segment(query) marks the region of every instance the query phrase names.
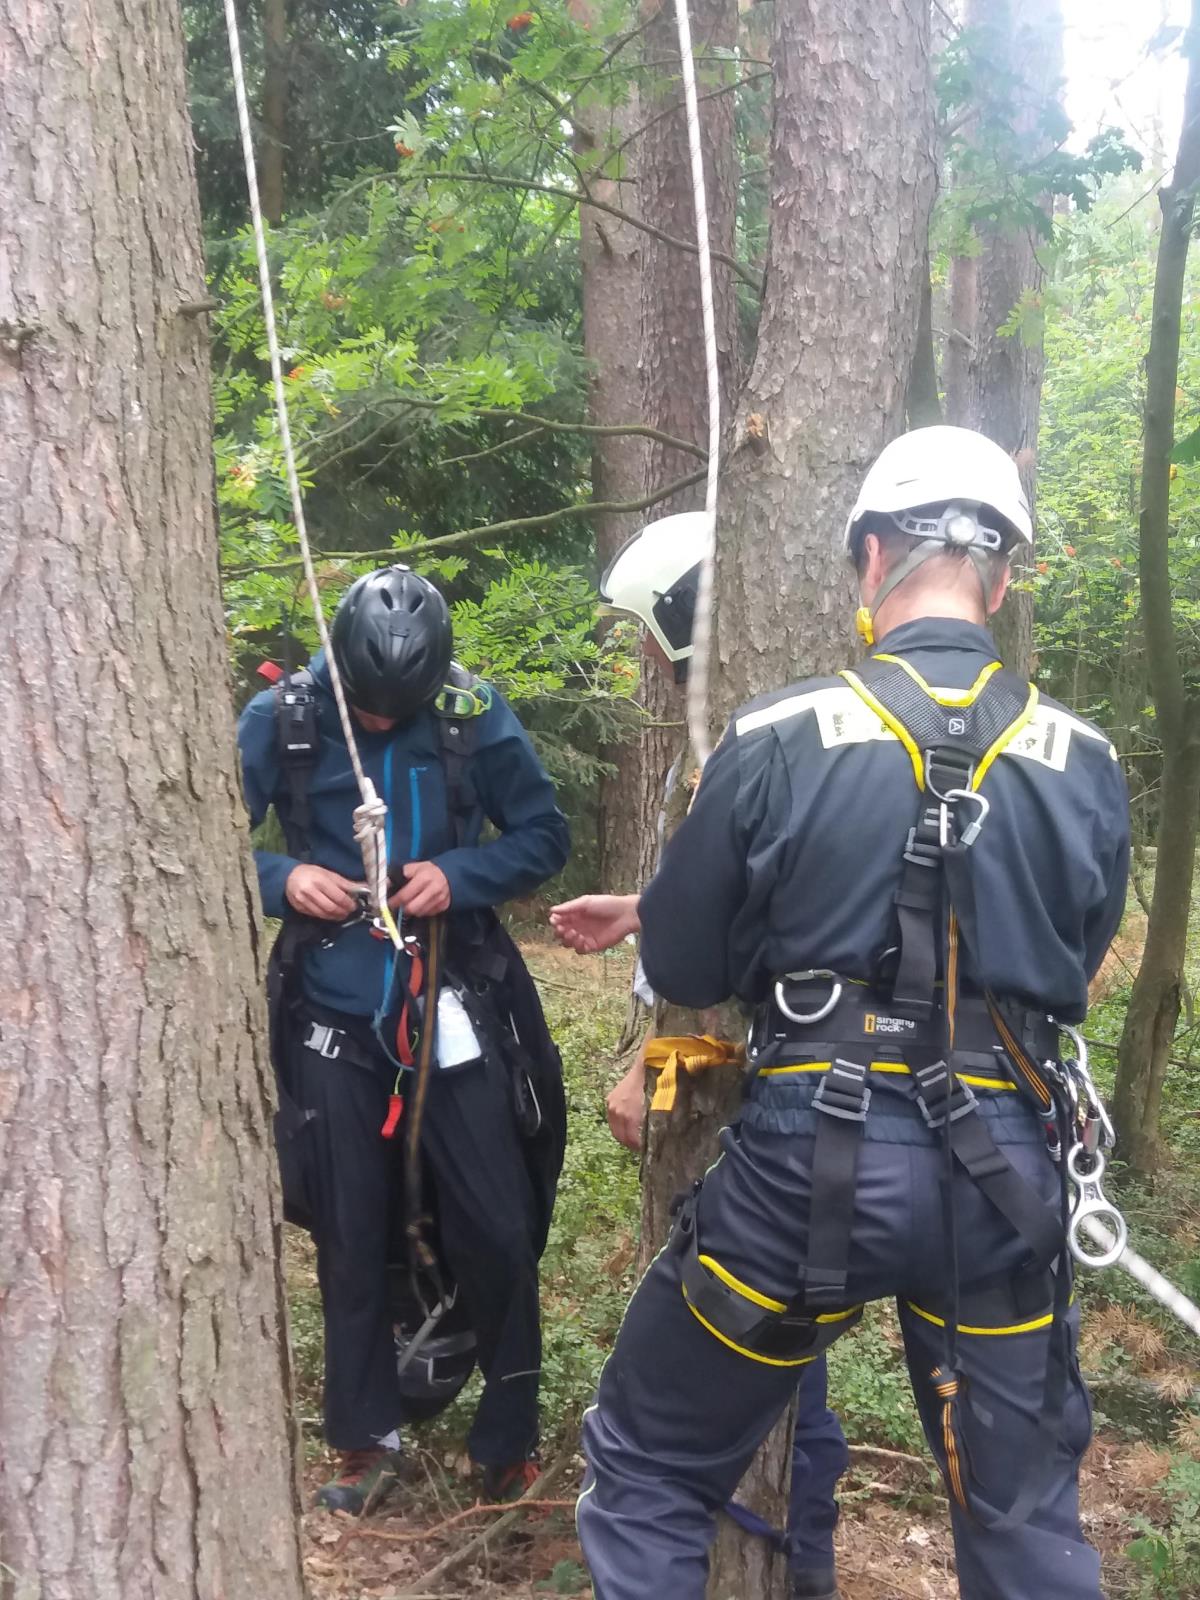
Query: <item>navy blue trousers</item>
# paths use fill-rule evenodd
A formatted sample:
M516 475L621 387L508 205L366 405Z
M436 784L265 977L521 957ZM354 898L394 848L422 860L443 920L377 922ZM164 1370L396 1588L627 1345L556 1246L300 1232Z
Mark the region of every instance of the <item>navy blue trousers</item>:
M669 1249L658 1256L632 1301L583 1428L588 1470L577 1525L598 1600L643 1600L646 1595L703 1600L714 1521L796 1388L798 1369L749 1358L705 1327L681 1296L681 1255ZM1049 1274L1031 1274L1022 1242L964 1174L953 1182L960 1279L960 1359L973 1405L963 1408L974 1483L989 1504L1008 1507L1031 1465L1041 1420L1052 1292ZM896 1297L913 1389L931 1448L944 1467L941 1408L931 1375L942 1357L947 1257L941 1200L943 1156L909 1102L884 1085L876 1092L889 1138L865 1138L860 1155L847 1304ZM722 1136L723 1156L703 1182L696 1222L701 1252L753 1293L788 1302L801 1286L810 1205L813 1138L802 1133L779 1134L747 1122ZM1090 1404L1077 1367L1073 1311L1066 1401L1038 1505L1024 1525L993 1531L952 1508L960 1593L968 1600L1100 1600L1098 1555L1085 1541L1078 1516L1078 1468L1091 1433ZM1005 1155L1050 1204L1059 1184L1033 1115L1006 1108L1007 1125L1019 1138L1003 1144ZM1022 1283L1041 1299L995 1310Z

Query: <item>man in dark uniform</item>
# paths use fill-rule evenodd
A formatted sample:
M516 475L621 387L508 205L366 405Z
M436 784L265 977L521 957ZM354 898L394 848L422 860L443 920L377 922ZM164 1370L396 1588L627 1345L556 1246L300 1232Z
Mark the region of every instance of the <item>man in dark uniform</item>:
M325 1325L325 1429L341 1463L318 1503L360 1514L394 1482L401 1424L427 1413L410 1405L412 1379L397 1372L395 1287L409 1288L400 1101L415 1099L404 1036L428 997L430 919L440 918L444 933L436 1048L420 1128L422 1203L431 1207L435 1254L454 1281L486 1383L468 1442L490 1498L524 1486L534 1472L540 1356L538 1269L562 1155L563 1115L560 1068L528 975L491 909L535 888L562 867L569 849L567 825L525 731L498 693L451 663L451 619L439 590L405 567L388 567L356 581L337 609L330 640L352 709L363 767L386 804L392 906L418 938L401 956L362 916L363 867L352 821L360 797L322 655L308 673L254 697L241 717L239 739L247 803L254 826L275 806L289 850L255 853L264 911L283 920L271 1038L282 1102L277 1131L288 1211L310 1227L315 1240ZM296 709L296 696L310 705L311 722ZM430 1299L428 1282L416 1288L421 1306ZM498 837L480 842L485 819Z
M1090 1437L1090 1408L1076 1358L1060 1145L1067 1139L1059 1082L1057 1023L1077 1023L1124 906L1128 856L1127 792L1112 746L1096 729L1001 671L985 622L1004 598L1010 550L1033 531L1015 465L993 444L968 430L936 428L907 434L886 449L865 481L845 534L864 600L859 624L881 641L859 672L794 685L739 710L706 769L696 801L639 904L646 975L658 994L695 1008L738 995L754 1013L746 1110L632 1301L583 1431L589 1470L578 1511L579 1532L599 1600L702 1600L714 1518L794 1389L797 1371L857 1321L863 1301L896 1297L917 1406L949 1487L961 1594L972 1600L1099 1600L1099 1561L1079 1528L1077 1467Z

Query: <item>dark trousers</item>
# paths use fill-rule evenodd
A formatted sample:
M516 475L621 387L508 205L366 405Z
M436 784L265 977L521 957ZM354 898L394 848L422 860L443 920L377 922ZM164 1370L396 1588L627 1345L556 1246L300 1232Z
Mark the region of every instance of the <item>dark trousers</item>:
M387 1268L404 1257L402 1191L403 1123L393 1141L382 1139L390 1085L380 1056L378 1070L326 1057L296 1041L290 1049L290 1090L301 1110L313 1113L301 1130L307 1195L317 1253L325 1332L324 1428L329 1445L342 1450L367 1447L407 1420L397 1382ZM467 1442L471 1457L485 1466L521 1461L537 1442L541 1345L534 1201L504 1067L489 1062L433 1075L423 1121L422 1157L436 1215L439 1252L469 1311L485 1386Z
M786 1536L789 1564L796 1569L824 1568L834 1565L833 1537L839 1514L836 1493L838 1482L848 1466L849 1459L845 1437L839 1419L828 1406L826 1361L822 1358L802 1368L796 1395L795 1427Z
M706 1329L681 1297L681 1254L668 1248L658 1257L633 1298L583 1430L588 1472L578 1511L578 1531L599 1600L640 1600L647 1595L703 1600L714 1520L796 1387L797 1369L748 1358ZM960 1270L960 1358L975 1407L962 1407L975 1481L990 1504L1006 1507L1029 1468L1042 1404L1052 1289L1044 1282L1036 1315L1027 1300L995 1316L1007 1286L1028 1282L1023 1245L964 1175L954 1179ZM931 1448L942 1462L941 1407L931 1376L941 1357L946 1261L940 1193L944 1159L917 1121L909 1143L867 1139L861 1147L847 1304L897 1297L912 1383ZM782 1302L798 1294L805 1255L811 1188L812 1137L765 1132L746 1125L723 1135L723 1156L704 1181L696 1217L700 1250L745 1287ZM1078 1516L1078 1467L1090 1435L1090 1407L1075 1358L1072 1326L1069 1391L1041 1502L1026 1524L1006 1532L990 1531L956 1510L952 1513L960 1589L966 1600L1099 1600L1099 1558L1083 1537ZM1030 1142L1004 1146L1009 1159L1049 1202L1057 1193L1057 1176L1033 1127ZM915 1107L895 1106L901 1124Z

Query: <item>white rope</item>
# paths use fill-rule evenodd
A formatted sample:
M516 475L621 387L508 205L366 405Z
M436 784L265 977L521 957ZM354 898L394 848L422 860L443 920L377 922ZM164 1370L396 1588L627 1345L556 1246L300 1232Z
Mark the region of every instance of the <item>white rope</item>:
M1114 1264L1129 1274L1196 1335L1200 1337L1200 1308L1132 1249L1127 1246ZM1085 1219L1082 1227L1101 1250L1111 1249L1116 1240L1104 1226L1094 1219Z
M689 669L687 701L688 730L700 765L704 765L711 751L708 704L720 436L721 429L719 375L708 215L695 68L687 0L675 0L675 5L691 162L705 350L709 428L705 509L707 520L707 546L702 564L692 632L693 650Z
M278 426L293 517L312 609L329 670L330 681L361 802L354 814L354 836L362 851L365 877L372 910L382 920L397 945L400 937L387 905L388 896L386 834L387 807L364 770L355 739L352 717L329 638L308 539L304 508L293 447L278 338L270 271L258 185L254 147L234 0L223 0L246 178L255 240L258 270Z

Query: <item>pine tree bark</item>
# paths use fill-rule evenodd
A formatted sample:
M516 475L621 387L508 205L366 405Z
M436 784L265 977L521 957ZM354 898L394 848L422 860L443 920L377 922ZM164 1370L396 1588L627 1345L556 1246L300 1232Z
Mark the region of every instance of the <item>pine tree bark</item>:
M1157 1169L1162 1088L1179 1013L1195 865L1200 787L1200 696L1185 677L1174 625L1170 568L1170 490L1183 290L1200 173L1200 0L1194 0L1183 49L1189 63L1180 145L1171 181L1159 191L1162 214L1146 372L1146 392L1141 483L1139 567L1143 627L1156 722L1163 750L1157 859L1146 945L1132 991L1120 1043L1114 1110L1123 1156L1135 1173L1148 1177Z
M288 0L263 0L264 68L262 106L262 147L260 155L262 209L266 220L275 227L282 222L284 210L288 96L290 68L288 22Z
M173 0L0 0L0 149L0 653L0 807L8 828L0 886L0 1592L17 1600L297 1600L303 1594L288 1417L288 1364L254 887L236 768L213 502L204 281L178 7Z
M928 6L915 0L796 0L775 6L771 232L765 298L754 367L737 407L734 455L725 474L719 515L714 657L711 690L714 731L739 703L791 679L844 664L853 653L851 578L840 549L841 529L865 467L902 422L917 331L934 176ZM738 1072L713 1069L682 1085L671 1118L651 1118L643 1209L643 1250L653 1249L666 1228L670 1197L713 1160L716 1129L736 1114L741 1092ZM724 1523L714 1550L709 1593L716 1600L783 1600L789 1590L785 1564L767 1545ZM791 1442L790 1419L763 1446L737 1497L777 1527L785 1521ZM745 1026L733 1007L713 1015L666 1010L656 1021L662 1032L710 1031L737 1040Z
M999 334L1023 299L1041 295L1046 273L1038 253L1039 238L1033 228L1000 221L978 225L979 253L955 257L951 264L949 302L951 329L945 356L945 405L947 422L983 432L1015 457L1031 507L1034 500L1040 400L1044 370L1043 341L1030 322L1017 334ZM964 26L977 36L980 59L1003 82L1012 81L1019 87L1010 95L1013 144L1031 164L1050 153L1044 126L1045 111L1058 96L1062 76L1063 24L1059 0L968 0ZM1026 676L1030 670L1033 642L1033 594L1028 587L1015 587L995 621L996 640L1007 665ZM1032 570L1032 553L1024 550L1014 565L1017 578ZM1049 217L1053 200L1047 195L1042 207Z
M642 251L646 236L632 224L583 204L579 214L583 348L591 367L588 401L589 421L604 426L638 422L642 416L642 385L636 327L641 305ZM616 105L600 94L581 97L576 113L574 144L581 167L601 169L612 152L624 147L615 171L605 177L596 172L588 179L592 196L636 217L638 213L639 105L636 90ZM613 770L600 781L597 822L599 883L609 892L633 892L639 885L641 822L633 798L639 790L641 763L638 735L603 748L601 755ZM641 436L595 436L592 454L592 497L602 501L638 500L644 490L646 442ZM594 519L598 569L602 573L623 543L642 526L644 514L608 514ZM593 28L598 22L595 0L570 0L570 15L583 26Z

